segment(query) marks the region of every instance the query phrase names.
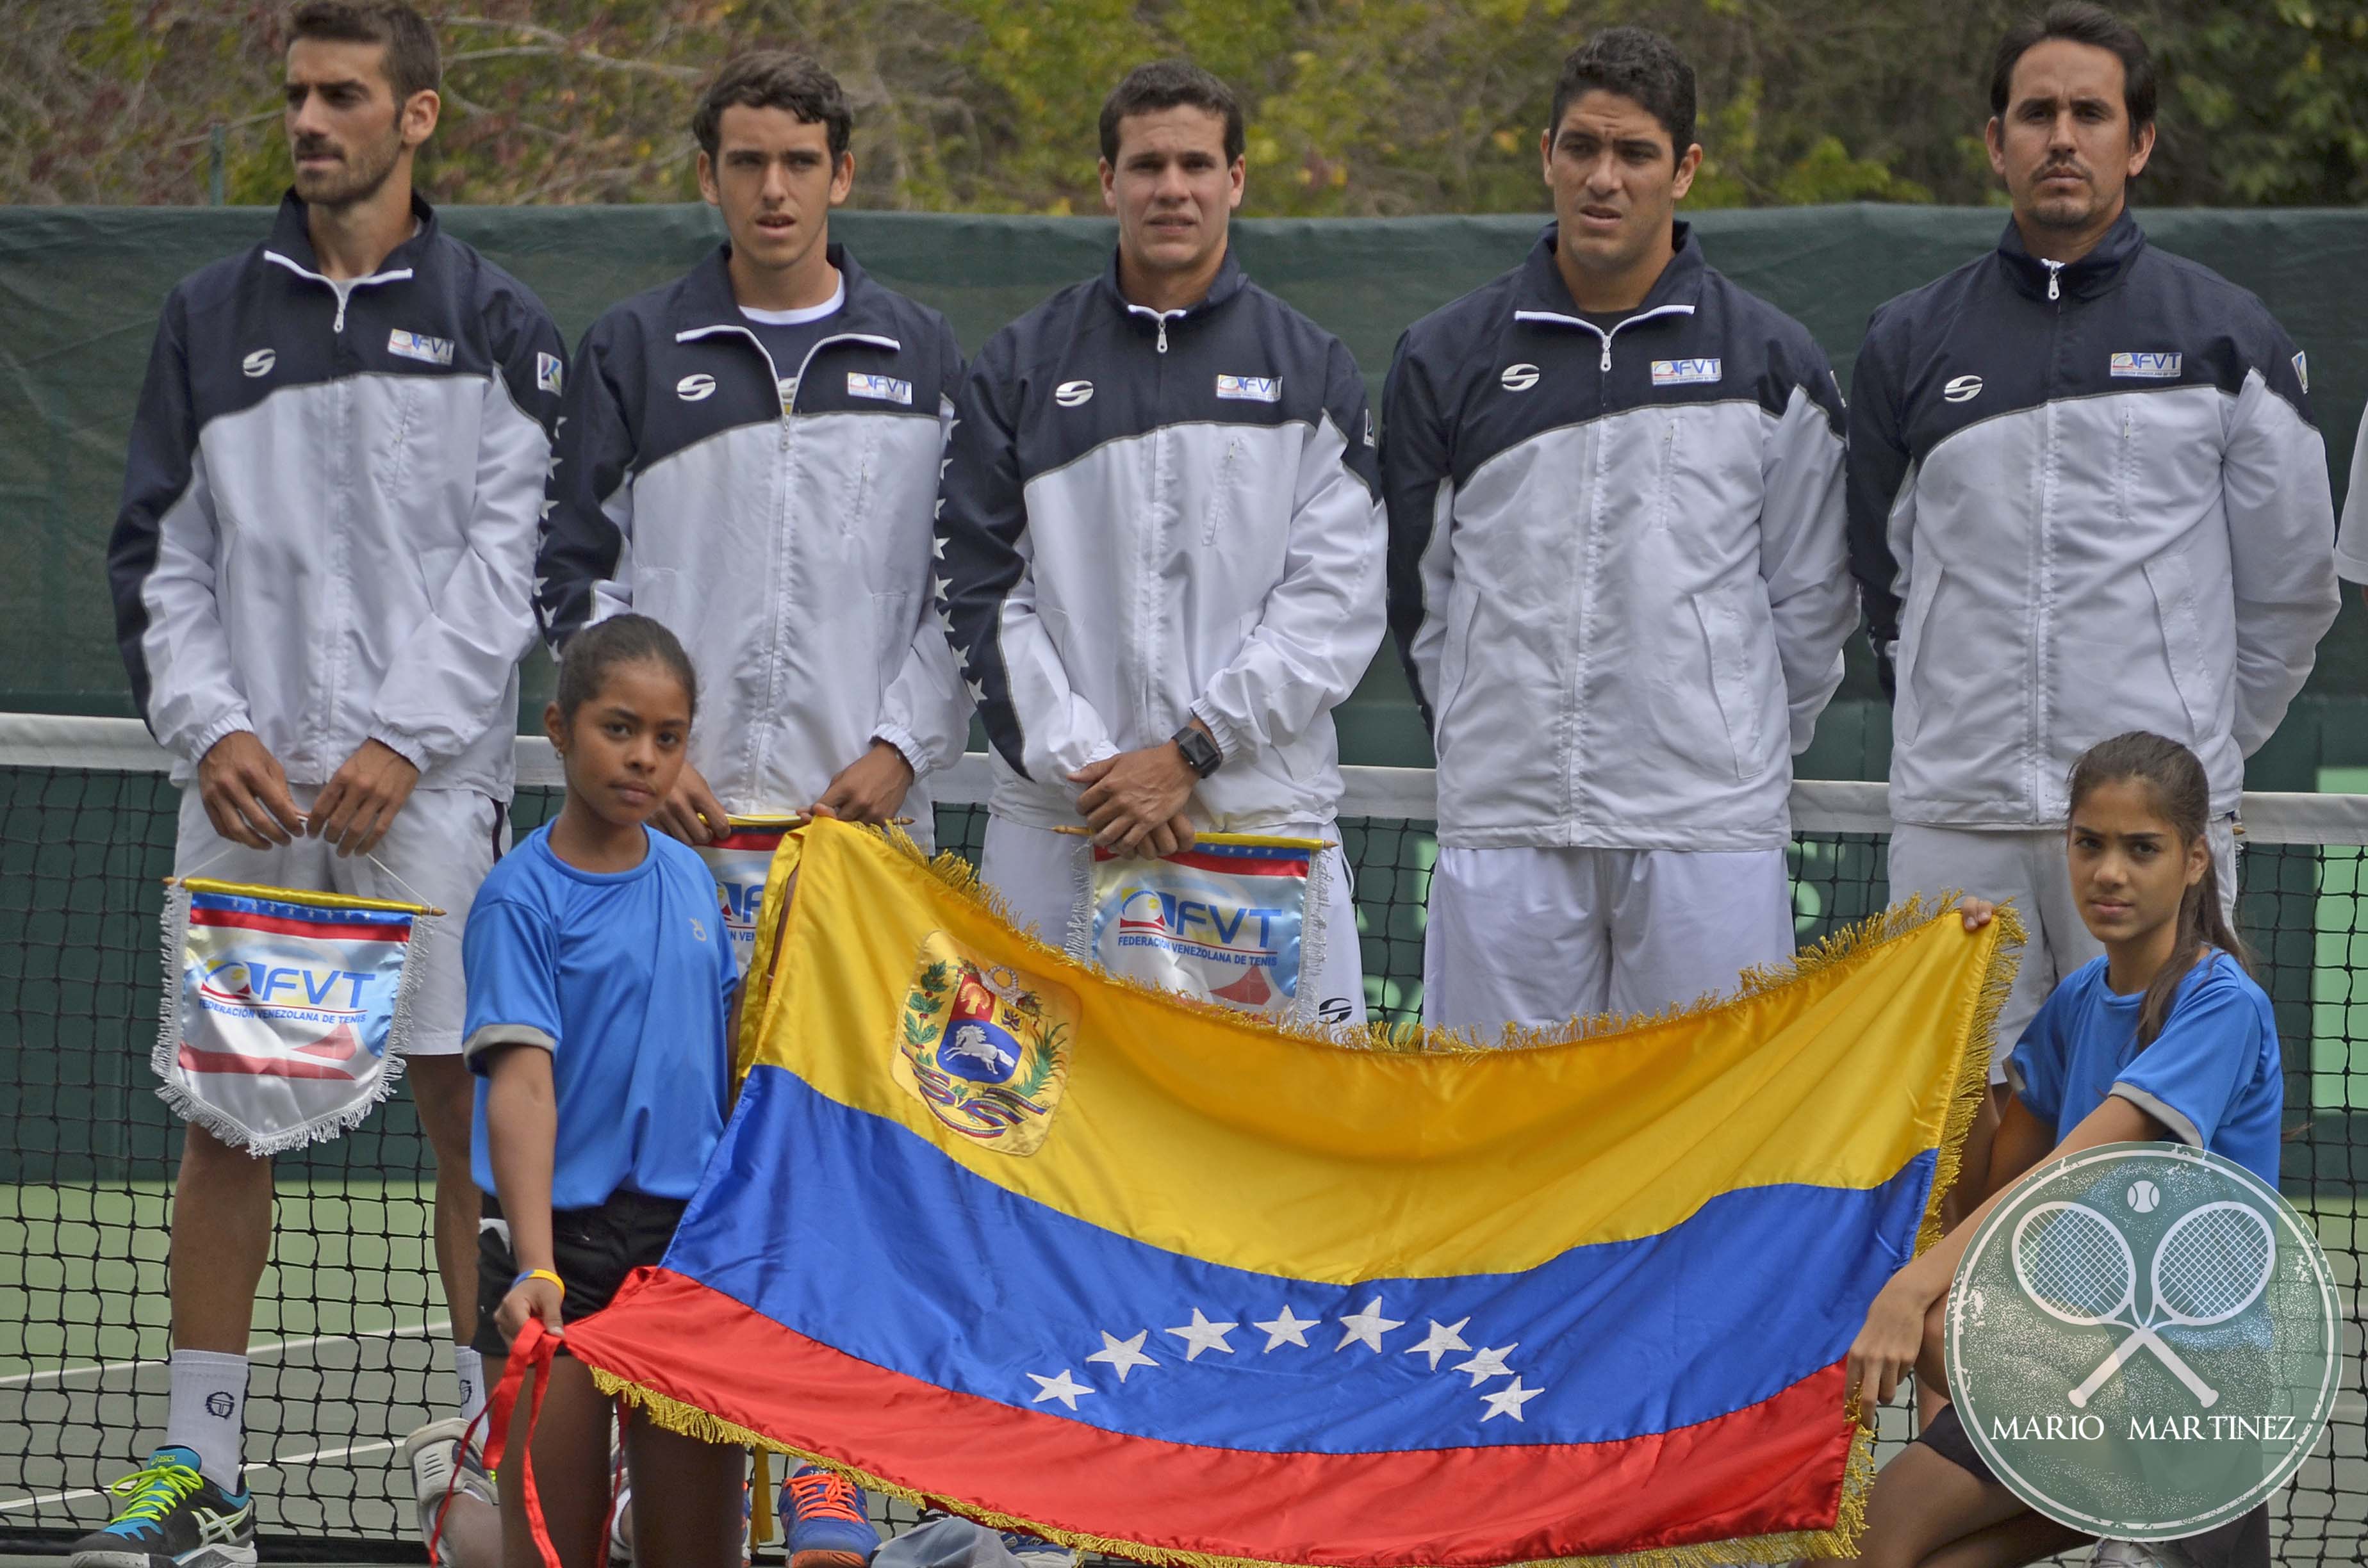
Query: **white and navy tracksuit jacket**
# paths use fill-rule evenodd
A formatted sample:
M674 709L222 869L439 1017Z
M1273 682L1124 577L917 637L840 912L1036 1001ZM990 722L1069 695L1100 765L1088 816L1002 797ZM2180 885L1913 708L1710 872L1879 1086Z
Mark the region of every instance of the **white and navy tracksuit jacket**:
M874 282L835 244L827 254L843 279L845 301L802 366L776 366L734 301L724 246L683 278L613 307L586 334L571 380L538 562L538 608L553 646L590 622L631 609L663 621L684 642L701 681L691 757L720 801L739 814L803 810L877 737L897 746L920 778L961 756L969 716L941 632L928 611L932 518L951 394L962 368L953 334L942 316ZM928 822L926 784L907 798L912 815ZM795 373L793 406L784 411L777 381Z
M2032 257L2010 222L1996 251L1876 311L1856 366L1850 421L1851 558L1878 656L1896 667L1890 810L1898 822L1955 827L2038 828L2064 820L2068 768L2086 747L2122 731L2149 729L2193 747L2210 776L2215 815L2237 808L2245 758L2271 734L2313 665L2316 644L2336 616L2335 528L2324 446L2309 410L2305 360L2256 298L2194 263L2155 250L2125 212L2093 253L2067 266Z
M108 550L119 635L136 700L153 733L179 758L177 780L223 735L251 730L299 786L323 784L366 740L378 739L421 767L420 789L471 790L504 801L512 790L517 660L533 640L529 582L536 525L564 375L562 345L547 312L524 286L440 230L432 210L415 199L417 231L366 278L336 283L321 275L307 236L304 204L289 196L265 244L193 273L168 295L135 418L121 508Z
M1710 268L1682 223L1675 255L1642 306L1605 328L1578 315L1556 267L1552 226L1519 267L1419 322L1402 339L1386 390L1382 467L1390 511L1391 622L1437 749L1440 837L1449 846L1732 850L1780 849L1789 838L1790 764L1841 678L1840 649L1858 615L1845 564L1841 401L1827 360L1804 328Z
M1094 760L1163 742L1197 714L1212 732L1225 761L1194 790L1207 826L1240 830L1330 820L1341 792L1332 710L1361 676L1383 632L1383 535L1371 417L1358 370L1343 344L1246 278L1230 256L1203 302L1164 315L1124 301L1114 270L1063 291L993 337L964 378L941 491L939 600L955 652L998 759L994 814L1040 829L1078 821L1068 773Z

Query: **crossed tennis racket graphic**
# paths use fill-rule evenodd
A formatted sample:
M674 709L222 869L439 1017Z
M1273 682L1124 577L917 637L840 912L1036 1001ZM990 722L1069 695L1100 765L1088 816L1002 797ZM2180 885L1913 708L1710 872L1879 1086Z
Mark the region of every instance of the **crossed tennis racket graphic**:
M2010 1248L2016 1278L2033 1302L2060 1322L2084 1327L2113 1324L2132 1331L2067 1397L2075 1408L2082 1406L2141 1347L2151 1353L2208 1408L2220 1397L2157 1332L2157 1325L2198 1328L2226 1323L2260 1297L2273 1271L2277 1247L2269 1220L2241 1201L2221 1200L2201 1205L2174 1222L2155 1245L2150 1266L2151 1304L2143 1318L2135 1312L2136 1264L2128 1239L2106 1214L2082 1204L2057 1200L2036 1205L2019 1221Z

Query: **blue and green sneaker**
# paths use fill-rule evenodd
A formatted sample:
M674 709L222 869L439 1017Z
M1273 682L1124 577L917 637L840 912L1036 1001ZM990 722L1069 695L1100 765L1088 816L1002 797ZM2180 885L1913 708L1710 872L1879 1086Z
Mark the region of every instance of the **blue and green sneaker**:
M112 1483L109 1490L127 1500L109 1525L75 1541L69 1568L253 1568L257 1562L254 1499L244 1491L233 1496L198 1471L198 1455L185 1447L166 1447L156 1451L144 1468Z

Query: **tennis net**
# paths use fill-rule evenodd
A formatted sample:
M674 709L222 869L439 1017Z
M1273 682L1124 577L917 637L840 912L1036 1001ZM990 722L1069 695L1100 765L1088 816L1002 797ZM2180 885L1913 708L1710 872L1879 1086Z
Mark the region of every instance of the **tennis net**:
M105 1521L113 1500L104 1491L161 1433L166 1401L165 1224L179 1130L155 1096L148 1063L159 1007L157 917L179 802L160 751L130 722L0 715L0 1547L55 1544ZM448 1335L429 1244L431 1163L406 1101L399 1099L353 1134L280 1159L276 1244L255 1314L247 1471L274 1553L418 1560L399 1442L450 1403L438 1342ZM2368 1414L2360 1372L2361 1206L2368 1163L2368 796L2255 795L2247 798L2240 920L2276 1005L2289 1076L2285 1191L2317 1223L2348 1303L2346 1391L2328 1440L2277 1504L2273 1540L2285 1564L2359 1563L2368 1551ZM1350 767L1341 832L1353 869L1371 1010L1385 1019L1418 1016L1425 896L1435 851L1429 772ZM1805 942L1884 906L1887 819L1881 785L1804 782L1796 789L1791 858L1798 930ZM985 759L972 756L939 787L938 841L975 857L985 826ZM523 739L516 827L522 834L556 810L558 778L547 746ZM1886 1413L1886 1448L1907 1436L1906 1411Z

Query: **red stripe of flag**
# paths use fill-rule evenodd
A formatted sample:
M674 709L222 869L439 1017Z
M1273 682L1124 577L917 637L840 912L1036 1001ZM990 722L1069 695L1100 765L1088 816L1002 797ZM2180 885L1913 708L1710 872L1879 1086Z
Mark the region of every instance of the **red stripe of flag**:
M411 928L409 921L384 924L309 920L265 915L254 912L192 906L189 922L193 926L242 928L272 934L335 939L354 939L407 943Z
M1060 1415L957 1392L862 1361L808 1338L684 1275L645 1268L628 1279L609 1310L568 1327L568 1351L590 1365L782 1443L912 1488L952 1507L997 1512L1058 1529L1122 1539L1180 1552L1341 1568L1458 1568L1647 1550L1833 1526L1852 1428L1845 1418L1839 1362L1742 1411L1670 1432L1601 1443L1418 1449L1373 1454L1275 1453L1167 1442L1108 1431Z
M1305 876L1310 859L1305 854L1289 850L1277 857L1246 857L1238 858L1193 851L1182 851L1160 858L1165 863L1188 868L1244 876L1281 877ZM1097 846L1096 860L1104 861L1119 858Z

